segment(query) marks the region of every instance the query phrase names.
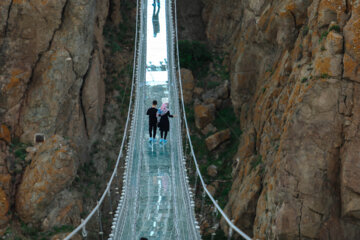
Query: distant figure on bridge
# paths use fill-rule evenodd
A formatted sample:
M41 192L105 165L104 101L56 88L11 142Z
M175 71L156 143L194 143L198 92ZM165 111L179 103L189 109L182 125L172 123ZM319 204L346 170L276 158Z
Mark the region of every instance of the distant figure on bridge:
M160 0L154 0L153 7L153 14L152 18L153 26L154 37L155 39L157 35L160 31L159 15L160 7ZM156 4L157 1L157 5ZM157 6L157 8L155 7Z
M147 114L149 117L149 136L150 134L149 142L151 143L154 141L156 141L156 135L157 121L158 123L157 117L157 113L158 111L157 106L157 102L155 99L152 103L152 107L147 110Z
M160 116L160 120L158 125L160 129L161 139L160 138L160 143L162 143L166 144L167 142L167 140L166 140L169 129L170 128L169 117L171 118L175 117L175 115L171 115L168 109L168 103L163 103L161 107L158 112L158 116Z

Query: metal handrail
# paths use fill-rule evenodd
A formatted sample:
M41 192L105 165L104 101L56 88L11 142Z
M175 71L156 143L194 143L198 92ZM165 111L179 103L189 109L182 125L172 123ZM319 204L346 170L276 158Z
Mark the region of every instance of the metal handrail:
M93 216L99 209L103 202L107 194L109 193L111 185L117 173L118 168L127 136L128 128L130 120L131 109L133 100L135 80L136 67L137 55L138 31L138 18L139 14L138 3L139 0L137 0L136 22L135 35L135 46L134 50L133 71L132 82L130 98L130 102L129 102L127 118L124 130L124 132L120 149L119 153L113 172L101 197L97 204L90 213L82 222L82 223L64 238L64 240L69 240L73 237L81 230L83 229Z
M185 165L183 152L181 130L176 143L177 141L178 155L178 163L181 170L179 172L182 180L180 184L184 192L183 201L189 204L187 207L187 217L188 221L189 229L192 229L193 235L197 239L201 239L200 232L200 228L195 216L195 206L193 197L192 192L190 188L189 179L187 175L187 170ZM180 112L181 108L179 102L177 78L176 77L176 68L175 51L174 20L173 22L174 17L173 14L174 10L173 5L173 1L169 0L168 3L168 11L169 17L167 18L169 30L168 36L169 44L168 42L169 52L168 56L169 68L169 79L172 80L170 85L172 94L172 104L175 108L175 112ZM180 130L181 127L181 116L180 118L176 118L177 126Z
M136 68L136 64L138 57L137 44L138 46L138 35L140 34L138 31L139 5L139 0L137 0L136 24L135 43L132 83L130 99L126 124L122 141L119 154L115 165L114 170L105 190L97 204L87 217L82 222L78 227L67 236L64 240L68 240L76 234L82 229L83 229L97 211L98 211L106 196L109 193L111 185L114 179L117 174L117 170L119 165L126 139L130 120L131 108L133 104L134 87L135 83ZM175 27L175 40L177 59L178 74L178 78L180 93L181 106L183 110L183 117L185 125L187 137L188 139L192 156L196 169L197 174L199 177L204 191L210 199L216 208L220 213L228 224L230 228L235 231L247 240L251 240L252 239L232 223L232 222L217 203L210 193L207 189L203 178L199 168L192 144L187 121L186 117L186 113L182 87L180 67L179 52L178 40L177 21L177 17L176 0L173 0L175 7L175 15L174 19Z
M190 147L191 152L197 172L201 182L201 184L208 197L209 197L213 204L217 209L228 224L230 228L234 230L244 238L247 240L251 240L251 238L237 227L236 227L226 214L223 211L216 201L210 193L207 188L198 165L196 157L194 151L189 131L186 115L185 105L183 95L181 76L180 66L179 53L178 39L177 22L177 15L176 0L172 0L174 1L175 9L175 20L174 18L175 23L176 51L177 55L178 73L178 78L180 89L181 103L183 111L183 117L186 129L186 132Z

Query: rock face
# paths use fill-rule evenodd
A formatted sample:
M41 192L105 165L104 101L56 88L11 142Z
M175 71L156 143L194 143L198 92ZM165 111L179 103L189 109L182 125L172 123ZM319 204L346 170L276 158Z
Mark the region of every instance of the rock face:
M183 0L177 4L178 27L179 31L179 38L182 40L195 40L197 41L206 39L205 33L204 28L205 30L205 26L201 18L201 13L204 5L202 0Z
M184 100L185 104L187 104L191 103L193 99L193 95L195 84L194 78L192 73L191 70L186 69L182 68L184 69L181 69L181 75L183 91Z
M2 140L8 143L12 142L11 141L11 137L9 129L7 128L8 127L2 124L0 127L0 140Z
M218 172L218 170L216 166L214 165L210 165L207 169L207 174L212 177L216 177Z
M230 90L231 100L240 119L241 127L244 131L234 165L233 177L234 181L225 210L238 226L255 238L264 239L357 239L360 232L360 184L359 171L360 161L358 150L359 138L357 129L360 122L359 116L360 50L360 2L355 0L345 1L311 0L300 1L280 0L269 1L259 0L236 1L203 0L204 8L202 16L205 23L207 39L216 48L220 48L229 53L230 71ZM227 232L227 225L222 220L222 228Z
M5 13L1 35L0 56L0 81L1 87L0 116L4 123L13 129L12 133L18 137L24 142L32 142L35 133L43 133L47 136L51 136L55 133L71 137L76 143L85 147L86 141L98 127L101 118L104 101L104 89L101 51L95 49L101 49L101 35L107 12L108 3L101 3L94 0L87 1L61 0L59 1L5 1L10 4L0 4L0 11ZM89 84L98 87L89 89Z
M109 1L83 0L36 1L14 0L6 0L0 2L0 193L1 197L0 216L0 231L10 215L7 210L9 206L13 206L16 194L16 212L25 223L31 223L46 230L56 225L69 224L80 224L80 213L82 209L81 196L77 193L66 189L73 181L79 164L89 161L89 145L97 136L102 120L105 99L103 41L103 29L109 9ZM33 144L35 133L43 133L48 140L44 145L36 147L36 151L30 148L29 153L21 164L17 164L10 147L16 145L14 140L19 139L21 143ZM31 163L22 175L22 166ZM71 144L62 137L71 140Z
M206 104L208 105L200 104L195 104L194 108L195 116L195 123L197 128L201 129L208 125L210 123L215 119L215 105L213 104Z
M16 210L22 220L26 222L38 225L44 221L45 217L48 218L43 225L45 228L60 224L80 222L78 218L77 221L70 221L62 220L66 217L71 219L70 215L74 208L81 208L76 200L72 199L72 194L67 192L66 188L70 186L75 177L79 163L79 157L75 148L75 145L65 140L61 137L56 135L46 141L41 145L36 148L38 148L32 159L31 163L26 169L16 197ZM59 221L51 221L55 217Z
M12 201L13 189L13 184L12 177L9 172L9 169L7 165L8 163L7 159L11 157L12 157L9 153L9 148L7 142L2 139L0 139L0 231L1 233L1 229L5 229L9 220L10 220L10 216L9 212Z
M7 215L9 210L9 201L7 196L5 192L1 187L0 189L0 227L3 228L4 226L8 221L9 220Z
M221 131L214 134L205 139L205 142L207 147L209 151L211 151L215 149L223 143L231 138L231 133L229 129L227 129L222 131Z

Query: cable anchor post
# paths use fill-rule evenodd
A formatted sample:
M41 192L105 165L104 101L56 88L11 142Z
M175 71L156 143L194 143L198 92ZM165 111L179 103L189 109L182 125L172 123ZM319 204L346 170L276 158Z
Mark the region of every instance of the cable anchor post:
M84 226L82 228L82 235L83 239L87 239L88 233L86 229L86 224L84 224ZM81 219L81 223L85 222L84 221L84 219Z
M196 195L197 189L198 174L197 170L195 173L195 177L194 190L194 195Z
M233 233L233 229L230 225L229 227L228 240L231 240ZM232 223L234 223L234 220L231 220Z
M104 234L102 224L101 216L101 212L100 208L99 201L97 201L97 207L98 205L97 213L98 217L99 231L99 239L102 240L103 240L103 236Z
M118 195L120 194L119 189L119 178L117 170L118 172L118 168L115 173L115 194Z
M202 194L202 197L201 208L200 215L203 216L204 204L206 194L205 187Z
M109 206L109 214L112 215L113 214L112 205L111 193L110 186L109 187L108 192Z

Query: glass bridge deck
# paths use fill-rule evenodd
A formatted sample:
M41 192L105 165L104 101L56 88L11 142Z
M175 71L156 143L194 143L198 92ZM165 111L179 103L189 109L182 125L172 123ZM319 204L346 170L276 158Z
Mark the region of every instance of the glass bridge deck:
M195 228L193 210L190 206L190 199L185 178L185 173L182 165L182 152L181 138L180 119L170 119L170 134L168 134L168 144L159 144L160 133L157 129L156 142L148 143L149 136L148 129L148 118L146 111L154 100L158 100L158 107L165 102L170 103L170 113L178 116L178 99L174 99L175 85L170 83L172 67L168 62L169 50L169 36L170 0L143 0L142 12L145 13L142 30L147 35L140 43L140 50L147 54L137 66L143 68L145 80L138 80L137 95L137 102L135 106L135 123L131 136L133 143L128 154L130 159L127 169L128 176L125 184L126 192L114 233L113 239L138 239L144 237L150 240L191 239L200 239L200 236Z

